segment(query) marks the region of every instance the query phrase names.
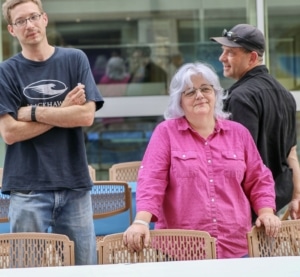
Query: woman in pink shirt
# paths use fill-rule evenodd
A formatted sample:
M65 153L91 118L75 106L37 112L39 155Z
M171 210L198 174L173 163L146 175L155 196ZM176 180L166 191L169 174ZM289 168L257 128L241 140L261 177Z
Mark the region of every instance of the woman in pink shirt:
M235 258L247 256L248 252L246 234L251 228L251 208L258 214L257 226L264 225L268 236L276 236L280 225L280 220L275 214L275 198L274 183L271 172L263 163L252 138L248 130L240 124L227 119L229 114L223 112L223 90L220 85L218 77L211 67L202 63L190 63L182 66L172 79L170 86L170 95L169 104L165 113L165 120L156 127L146 150L139 173L136 199L137 211L134 223L124 232L124 241L131 249L139 250L142 236L146 245L149 241L149 222L155 222L155 229L183 229L204 230L217 239L217 258Z

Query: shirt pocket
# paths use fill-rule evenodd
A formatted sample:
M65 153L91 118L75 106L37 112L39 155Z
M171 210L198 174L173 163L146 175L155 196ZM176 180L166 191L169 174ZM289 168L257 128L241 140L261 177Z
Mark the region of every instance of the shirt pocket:
M197 155L198 155L196 151L172 151L172 175L173 173L175 177L181 177L186 178L195 177L197 174L198 169L199 171L199 160L197 159Z
M237 151L225 150L227 151L222 151L222 158L224 162L224 176L228 178L233 178L239 182L243 181L246 168L245 160L243 151Z

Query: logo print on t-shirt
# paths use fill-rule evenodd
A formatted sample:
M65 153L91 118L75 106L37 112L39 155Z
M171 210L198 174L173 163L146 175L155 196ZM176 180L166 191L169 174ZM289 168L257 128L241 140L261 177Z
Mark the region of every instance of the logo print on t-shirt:
M68 89L65 84L59 81L55 80L42 80L31 84L24 88L23 94L28 98L31 99L41 100L42 99L44 100L53 98L58 96L62 94Z

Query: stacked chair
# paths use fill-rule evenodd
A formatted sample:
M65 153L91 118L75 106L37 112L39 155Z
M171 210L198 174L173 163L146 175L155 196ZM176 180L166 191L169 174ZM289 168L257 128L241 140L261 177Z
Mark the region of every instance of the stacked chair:
M8 218L9 202L9 196L7 195L5 195L0 192L0 223L7 222L8 222ZM0 189L1 191L2 183L3 168L0 168Z
M131 189L127 182L117 181L94 181L94 184L91 195L92 199L93 215L94 219L104 218L122 213L128 211L129 218L128 219L128 226L132 223L132 204Z
M132 206L132 194L131 189L128 182L136 182L137 178L138 170L141 162L137 161L135 162L130 162L114 164L109 170L109 180L105 181L98 181L94 180L94 184L91 195L92 196L93 214L94 219L99 219L108 217L123 213L127 211L128 213L128 227L132 222L133 215ZM98 256L99 258L100 252L100 243L104 236L96 236Z
M131 161L133 162L128 162L113 164L109 169L109 180L116 181L137 182L138 172L141 165L141 161Z
M8 218L9 204L10 200L9 199L9 195L2 194L0 191L0 223L8 222ZM0 188L1 190L1 186Z

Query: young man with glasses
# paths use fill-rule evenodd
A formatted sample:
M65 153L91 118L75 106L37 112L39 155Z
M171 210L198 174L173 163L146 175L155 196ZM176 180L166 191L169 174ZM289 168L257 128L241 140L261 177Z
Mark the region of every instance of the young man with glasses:
M75 242L75 261L76 265L91 264L96 264L96 247L90 191L92 184L89 174L82 127L92 125L95 112L103 106L103 100L95 84L87 58L82 51L76 49L56 47L49 45L46 34L46 28L48 24L47 14L43 10L41 0L6 0L2 6L4 17L8 23L8 32L19 41L22 51L0 64L0 129L2 137L7 144L2 187L2 192L10 195L10 227L12 232L47 232L50 226L54 233L61 233L66 235Z
M265 41L264 36L258 28L247 24L238 24L229 31L225 30L223 32L222 37L213 37L210 39L222 45L223 51L219 59L223 65L223 73L225 77L232 78L237 81L229 88L227 97L223 108L231 113L231 119L241 123L248 128L253 137L264 162L271 169L275 182L277 212L290 202L289 208L292 218L300 218L300 172L296 149L297 140L296 127L296 104L292 94L288 91L274 78L269 73L267 68L263 63L263 56L265 48Z

